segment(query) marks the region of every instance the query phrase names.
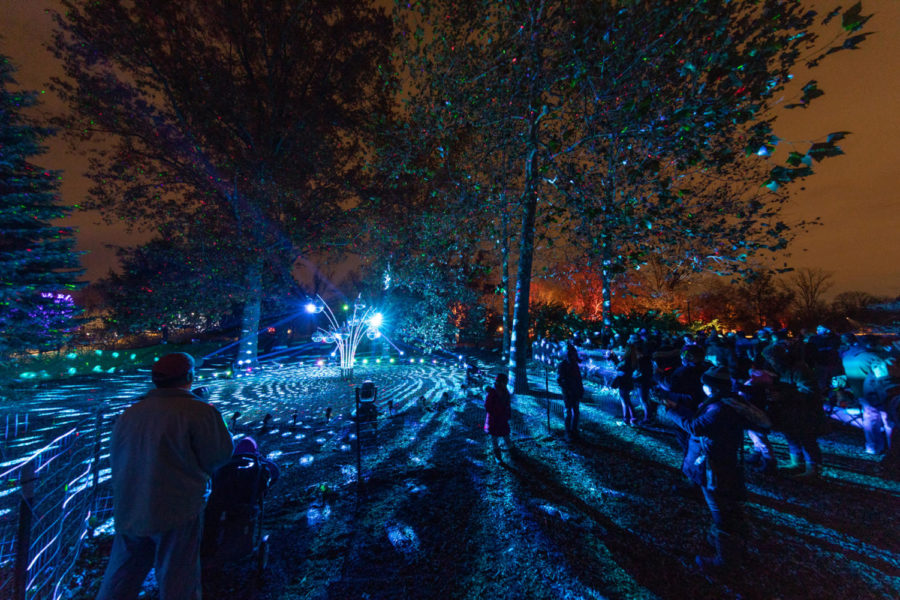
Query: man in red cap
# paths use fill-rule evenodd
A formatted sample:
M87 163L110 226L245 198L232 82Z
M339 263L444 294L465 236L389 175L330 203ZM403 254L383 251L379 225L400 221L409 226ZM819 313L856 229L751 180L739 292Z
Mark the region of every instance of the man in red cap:
M212 474L230 459L233 447L231 436L219 411L191 392L195 360L187 353L172 353L162 357L152 366L152 380L156 387L140 398L119 416L113 429L111 441L111 461L116 534L110 559L97 600L128 600L137 598L150 567L155 567L162 600L188 600L200 598L200 548L204 507Z

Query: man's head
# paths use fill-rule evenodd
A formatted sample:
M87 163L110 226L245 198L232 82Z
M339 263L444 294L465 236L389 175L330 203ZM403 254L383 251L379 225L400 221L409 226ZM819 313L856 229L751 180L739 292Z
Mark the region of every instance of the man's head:
M178 352L168 354L161 357L152 367L152 380L157 388L182 388L189 389L193 379L195 362L192 356L186 353Z
M732 381L728 369L723 366L718 366L705 371L701 378L704 393L709 397L725 394L732 389Z
M682 364L686 366L691 365L700 365L706 359L706 351L702 346L695 344L691 344L684 347L681 354Z

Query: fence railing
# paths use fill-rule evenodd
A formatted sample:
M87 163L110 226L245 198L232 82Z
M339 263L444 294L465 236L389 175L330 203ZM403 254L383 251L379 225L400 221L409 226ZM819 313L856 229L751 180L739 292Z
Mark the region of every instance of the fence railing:
M101 454L103 432L104 409L100 407L95 414L71 425L40 447L3 463L0 472L3 488L0 492L0 597L22 600L58 599L63 593L61 586L70 574L76 562L82 541L94 525L111 517L111 504L108 491L102 491L108 476L108 458ZM17 440L7 431L5 456L11 454L10 447L15 448Z

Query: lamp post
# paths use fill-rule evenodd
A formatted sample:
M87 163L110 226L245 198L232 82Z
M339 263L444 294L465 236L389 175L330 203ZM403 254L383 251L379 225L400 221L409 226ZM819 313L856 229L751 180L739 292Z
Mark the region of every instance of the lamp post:
M379 329L383 321L382 314L371 307L367 307L360 297L354 302L352 315L341 324L331 309L318 294L315 302L308 303L306 307L307 312L311 314L324 313L328 319L329 325L328 329L318 328L311 338L313 342L318 343L335 344L340 357L341 377L352 377L356 350L364 335L369 340L378 339L381 335Z

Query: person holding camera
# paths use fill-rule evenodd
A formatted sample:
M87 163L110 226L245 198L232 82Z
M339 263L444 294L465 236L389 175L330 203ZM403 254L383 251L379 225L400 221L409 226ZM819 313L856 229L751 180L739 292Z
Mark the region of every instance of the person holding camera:
M204 508L212 475L232 457L232 438L219 411L193 392L194 359L187 353L164 354L152 367L152 380L155 386L119 416L112 431L110 453L116 533L111 554L97 600L136 600L150 568L155 566L161 600L187 600L201 597L200 550Z
M670 398L666 400L668 418L678 427L690 435L689 446L683 461L682 470L692 482L700 487L711 514L713 525L708 539L714 544L715 554L711 556L696 556L696 564L704 571L735 567L740 561L743 546L742 531L744 525L743 508L745 489L742 470L738 462L738 454L743 438L744 420L732 407L734 395L731 376L726 367L715 367L703 373L701 380L707 399L694 409Z

